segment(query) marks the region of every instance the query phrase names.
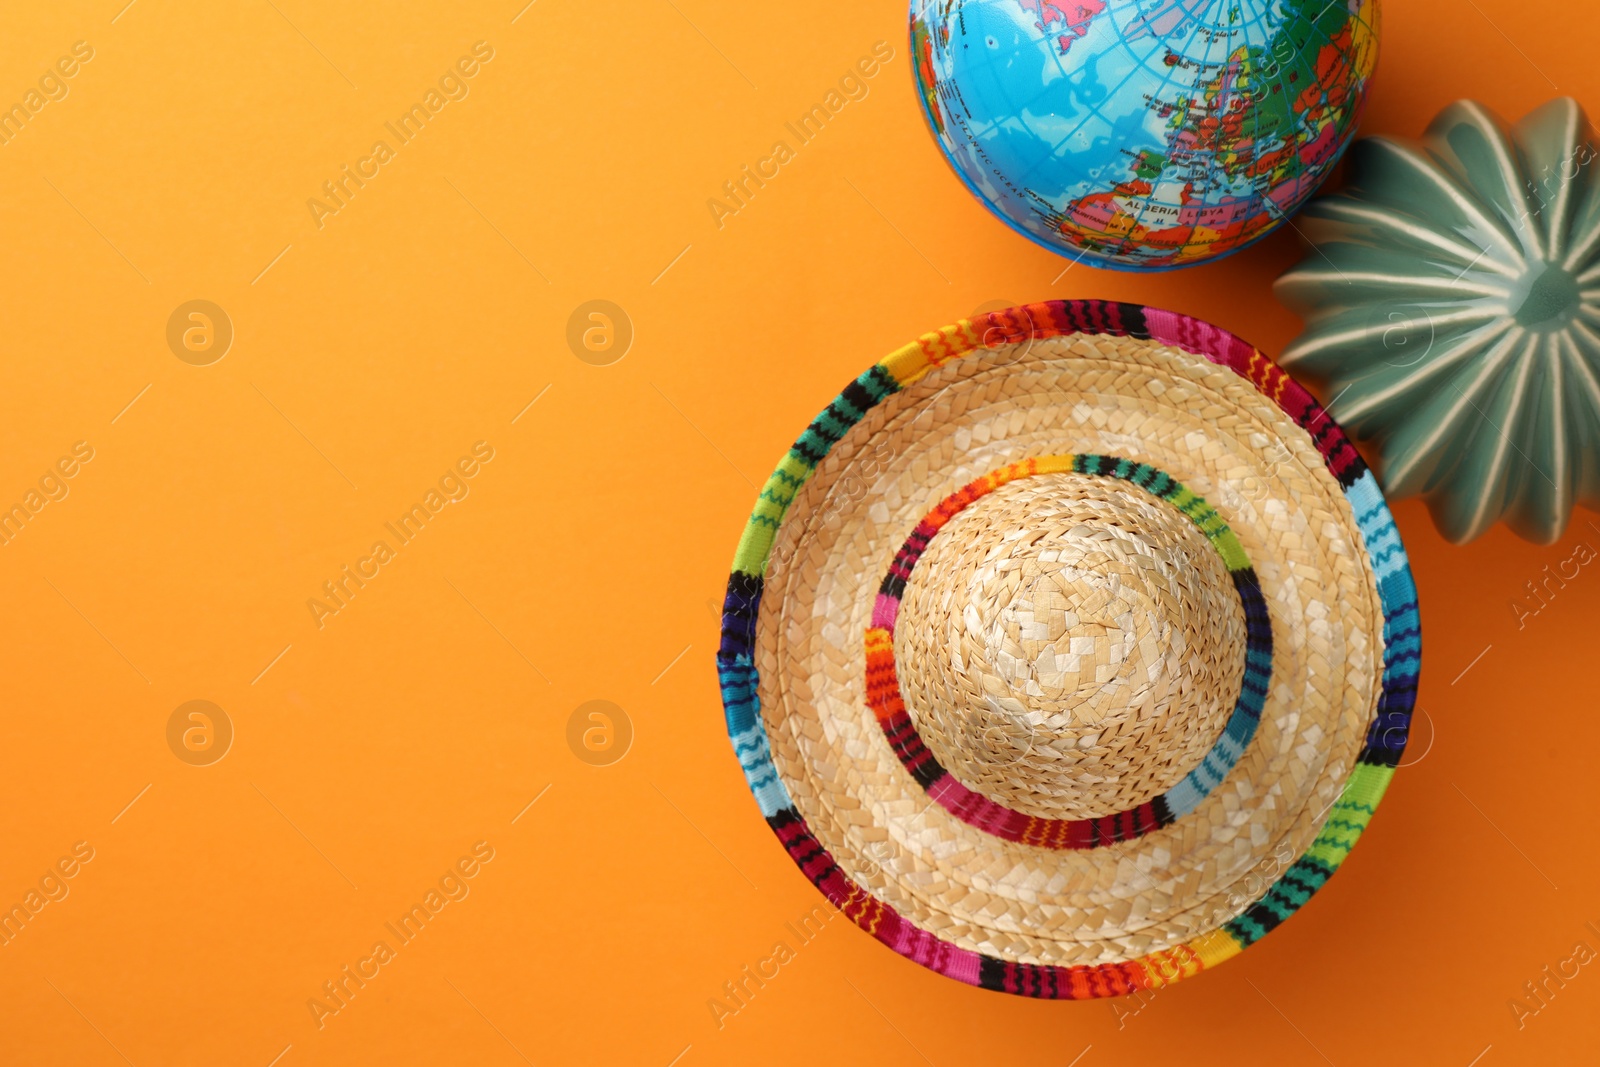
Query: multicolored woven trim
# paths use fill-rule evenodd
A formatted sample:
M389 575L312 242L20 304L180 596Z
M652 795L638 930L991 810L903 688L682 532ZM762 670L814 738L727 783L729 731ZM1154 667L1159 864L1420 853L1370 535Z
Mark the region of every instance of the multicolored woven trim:
M1397 530L1374 477L1346 437L1306 390L1260 352L1225 330L1186 316L1132 304L1095 301L1053 301L1009 309L937 330L897 350L849 384L795 442L763 489L738 546L726 596L717 666L731 742L763 815L800 869L849 918L892 949L950 978L990 989L1033 997L1077 999L1124 995L1165 985L1227 960L1264 936L1305 903L1341 865L1374 813L1406 746L1420 663L1421 640L1415 588ZM1374 573L1384 617L1382 691L1358 761L1311 847L1233 921L1171 949L1121 963L1069 967L1014 963L959 947L917 927L849 879L811 833L777 774L760 710L753 648L764 574L774 537L790 502L831 448L871 407L936 368L986 347L1080 334L1124 336L1157 341L1230 368L1274 402L1308 433L1350 502Z
M895 557L877 595L871 626L865 632L866 700L902 765L935 801L960 820L1000 838L1049 849L1088 849L1133 839L1170 824L1193 809L1231 772L1255 735L1270 683L1272 656L1270 617L1255 572L1232 530L1206 501L1158 468L1123 458L1099 455L1053 455L1029 459L989 473L950 495L917 525ZM1134 808L1105 816L1072 820L1033 817L1009 808L969 789L943 766L926 746L902 699L892 640L902 596L916 564L941 529L963 509L1004 485L1023 478L1052 473L1075 473L1124 480L1173 506L1206 536L1227 567L1241 601L1246 625L1244 668L1239 697L1221 735L1193 770L1172 789Z

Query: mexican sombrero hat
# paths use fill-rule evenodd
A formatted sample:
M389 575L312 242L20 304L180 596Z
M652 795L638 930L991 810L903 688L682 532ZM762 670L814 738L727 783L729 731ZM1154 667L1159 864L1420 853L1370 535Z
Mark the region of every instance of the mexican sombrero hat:
M1368 467L1308 393L1253 347L1195 318L1128 304L1073 300L1030 305L956 323L897 350L850 383L800 436L764 487L740 542L725 603L719 666L729 734L762 813L803 873L851 920L902 955L968 984L1042 998L1106 997L1164 985L1227 960L1280 924L1329 879L1367 825L1404 749L1421 658L1415 591L1398 533Z

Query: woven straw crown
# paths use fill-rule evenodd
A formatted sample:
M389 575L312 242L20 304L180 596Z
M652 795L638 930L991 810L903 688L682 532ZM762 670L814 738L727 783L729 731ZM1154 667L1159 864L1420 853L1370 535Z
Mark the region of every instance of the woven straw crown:
M1274 928L1329 879L1367 824L1404 750L1421 653L1415 591L1397 531L1367 466L1308 393L1251 346L1199 320L1134 305L1084 301L1029 305L958 323L896 351L852 382L804 432L766 485L740 543L725 604L719 671L731 739L763 814L797 864L838 909L896 951L969 984L1031 996L1083 999L1157 987L1226 960Z

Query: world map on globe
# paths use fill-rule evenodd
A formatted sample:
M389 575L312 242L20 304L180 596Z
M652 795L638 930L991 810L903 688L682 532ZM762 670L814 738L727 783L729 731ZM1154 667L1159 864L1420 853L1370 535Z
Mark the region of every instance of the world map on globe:
M1161 270L1202 262L1237 251L1275 228L1304 203L1337 163L1360 117L1377 54L1378 0L912 0L911 32L917 81L929 125L953 168L976 196L1016 230L1059 253L1097 266Z

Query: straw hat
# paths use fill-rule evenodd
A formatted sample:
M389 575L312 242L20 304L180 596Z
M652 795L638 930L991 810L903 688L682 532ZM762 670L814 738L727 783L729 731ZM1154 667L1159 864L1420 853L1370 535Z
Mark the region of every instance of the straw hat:
M1307 392L1260 353L1226 332L1188 317L1129 304L1077 301L1028 305L957 323L896 351L847 386L796 442L766 485L741 540L727 594L719 668L731 740L765 817L804 874L848 917L897 952L965 983L1041 998L1110 997L1164 985L1226 960L1270 931L1321 887L1355 844L1392 776L1406 740L1421 650L1415 591L1397 531L1367 466Z

